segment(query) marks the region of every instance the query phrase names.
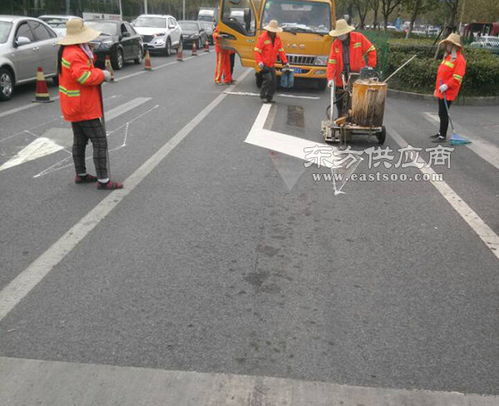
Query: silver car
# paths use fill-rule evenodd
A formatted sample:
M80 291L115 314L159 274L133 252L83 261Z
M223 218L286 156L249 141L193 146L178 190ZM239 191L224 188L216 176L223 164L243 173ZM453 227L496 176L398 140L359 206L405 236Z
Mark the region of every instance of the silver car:
M39 19L21 16L0 16L0 100L8 100L13 96L14 86L20 84L35 80L37 67L42 67L46 77L55 77L57 73L57 55L58 51L57 34L45 23Z

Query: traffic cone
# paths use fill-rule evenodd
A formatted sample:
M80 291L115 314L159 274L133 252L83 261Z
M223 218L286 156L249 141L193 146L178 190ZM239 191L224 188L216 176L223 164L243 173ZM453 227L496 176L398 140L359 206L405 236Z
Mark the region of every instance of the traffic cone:
M110 62L110 57L107 55L105 58L105 69L110 72L111 76L111 81L114 81L114 71L112 67L111 60Z
M148 71L152 71L152 66L150 54L148 50L146 50L146 54L144 60L144 69Z
M38 67L36 77L36 87L35 98L32 102L45 103L49 103L54 101L50 99L50 96L45 78L42 67Z
M197 56L197 46L196 42L193 42L192 45L192 56Z
M205 52L207 53L211 52L210 51L209 41L207 39L205 42Z
M185 61L183 59L183 47L181 44L177 49L177 61L181 62Z

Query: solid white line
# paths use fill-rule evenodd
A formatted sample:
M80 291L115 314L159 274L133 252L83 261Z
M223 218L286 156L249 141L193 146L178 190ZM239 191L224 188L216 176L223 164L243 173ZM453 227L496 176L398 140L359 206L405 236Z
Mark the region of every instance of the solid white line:
M457 212L468 224L479 237L499 260L499 237L478 215L445 181L436 181L435 171L430 167L428 167L425 161L421 157L418 162L426 164L419 170L424 174L428 174L432 184ZM388 132L401 148L405 148L409 145L401 135L391 128Z
M134 109L139 106L147 102L152 99L149 97L139 97L133 99L106 112L105 117L106 121L110 121L127 112Z
M280 94L275 95L279 97L291 98L302 99L315 100L319 100L320 98L321 97L309 96L305 96L288 94L284 94L280 93ZM259 97L260 95L259 93L249 92L230 92L226 91L225 93L230 95L247 96Z
M127 79L140 75L147 73L150 73L151 71L142 70L142 71L135 72L131 74L125 75L115 79L114 82L118 82ZM155 67L153 66L152 72L159 70L172 65L179 63L179 61L175 60ZM196 57L187 57L182 60L186 61Z
M458 133L468 139L473 143L469 144L465 144L465 146L477 154L478 156L492 165L499 170L499 148L493 144L475 135L471 136L465 131L458 126L455 127ZM429 112L423 112L424 116L431 122L439 123L439 118L437 114Z
M174 136L167 142L139 168L125 180L125 188L111 193L96 206L85 216L5 287L0 293L0 321L4 318L32 289L90 233L127 195L131 193L144 178L151 173L162 160L179 144L190 134L192 130L206 118L227 96L223 93L218 96ZM248 75L251 70L247 70L241 77L241 81Z
M0 403L4 406L14 406L40 404L54 406L65 406L72 405L85 406L118 404L122 406L148 405L153 406L173 406L194 405L199 406L276 405L299 406L365 405L374 406L406 406L410 405L443 406L490 406L498 404L499 397L455 392L399 389L334 384L335 383L271 377L199 372L105 365L0 357Z
M0 118L6 117L7 116L13 114L38 106L42 105L44 103L33 103L26 105L22 106L0 113ZM59 99L59 96L54 97L50 99L55 101Z

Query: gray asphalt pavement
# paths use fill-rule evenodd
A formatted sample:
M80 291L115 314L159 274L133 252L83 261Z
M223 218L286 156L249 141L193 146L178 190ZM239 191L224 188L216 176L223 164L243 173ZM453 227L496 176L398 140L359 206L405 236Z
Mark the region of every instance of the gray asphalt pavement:
M216 374L254 376L257 383L228 379L239 388L262 386L258 378L267 379L267 389L315 381L339 386L314 393L313 399L284 403L265 392L242 403L215 401L206 404L321 404L334 399L340 385L370 387L372 392L345 391L344 404L459 404L499 404L499 261L493 245L499 233L499 169L489 154L499 148L499 125L495 107L452 106L460 132L473 138L475 150L463 145L452 150L450 167L433 166L453 194L444 193L429 181L347 182L338 196L331 181L317 181L313 175L330 173L327 168L305 167L304 161L279 152L244 142L261 111L260 98L246 94L256 92L253 73L237 67L235 87L220 87L213 84L214 53L176 63L173 58L153 57L154 72L141 73L141 67L131 65L117 74L118 82L104 86L113 179L122 181L143 171L140 167L166 144L173 146L158 164L74 247L0 321L0 383L24 359L68 362L71 370L82 364L135 367L179 372L171 378L183 388L184 372L202 372L206 383ZM3 291L91 210L104 204L109 193L73 183L69 125L61 120L58 103L31 106L32 91L25 85L12 102L0 104L0 188L1 192L0 287ZM322 144L320 126L330 95L304 85L296 90L280 91L265 123L266 129ZM436 105L419 101L389 99L386 108L387 143L397 158L401 137L429 160L429 135L435 132ZM48 367L21 365L14 384L0 386L0 404L17 404L30 390L22 375L45 370L46 388L59 376ZM3 170L2 166L42 136L46 146L66 148ZM365 152L355 174L418 175L419 168L395 168L379 161L376 167ZM393 396L393 390L431 390L431 397L399 401L374 403L378 396ZM350 147L359 153L377 145L376 138L356 137ZM450 392L482 395L469 400L445 401ZM199 399L208 399L216 383L199 388ZM113 404L111 398L87 403L74 394L74 404ZM194 404L179 395L168 404ZM189 124L203 110L208 114L196 125ZM62 404L54 396L44 404Z

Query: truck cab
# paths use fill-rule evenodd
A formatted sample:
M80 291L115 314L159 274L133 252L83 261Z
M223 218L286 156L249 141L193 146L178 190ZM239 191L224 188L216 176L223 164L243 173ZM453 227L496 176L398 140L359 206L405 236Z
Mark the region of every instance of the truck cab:
M220 0L218 17L221 48L233 50L240 56L242 66L248 67L256 67L256 62L254 56L254 49L258 36L263 33L263 28L273 19L277 20L284 31L279 34L287 57L296 77L317 80L321 88L325 88L327 83L326 76L327 63L331 45L333 39L328 34L333 28L336 20L334 0ZM278 76L283 65L278 63L276 67Z

